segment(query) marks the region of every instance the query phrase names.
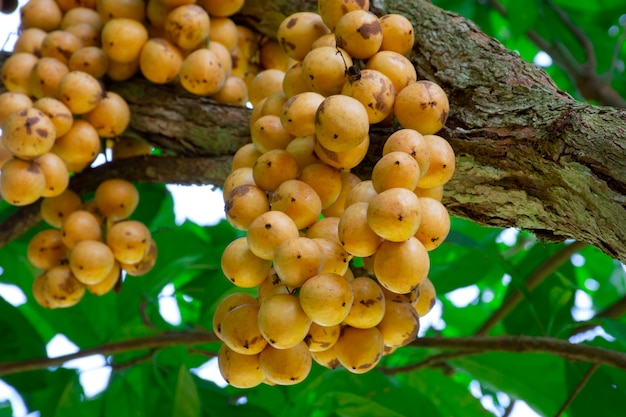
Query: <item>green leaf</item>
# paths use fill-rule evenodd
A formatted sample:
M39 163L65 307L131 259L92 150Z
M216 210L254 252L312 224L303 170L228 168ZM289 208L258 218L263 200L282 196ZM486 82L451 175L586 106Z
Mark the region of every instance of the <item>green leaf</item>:
M15 361L21 359L30 359L45 356L46 352L44 342L34 327L31 325L18 308L14 307L8 303L2 298L0 298L0 316L2 319L0 322L0 361Z
M201 408L200 401L196 385L188 369L185 365L181 365L178 371L174 396L172 415L174 417L198 417L201 413Z
M587 380L582 389L576 396L573 402L568 409L568 415L575 417L587 417L598 413L598 405L603 404L601 413L603 417L622 417L624 414L624 408L617 406L611 407L610 404L623 404L626 397L626 375L622 372L618 374L607 372L607 368L601 367L596 369L592 376ZM567 383L568 392L572 392L579 383L589 368L590 364L576 363L568 363L566 367Z
M530 28L532 28L539 17L538 9L534 0L517 0L509 3L507 7L507 18L509 19L512 36L516 38L523 36Z
M6 400L2 400L4 401L0 401L0 417L12 417L13 415L13 409L10 401Z

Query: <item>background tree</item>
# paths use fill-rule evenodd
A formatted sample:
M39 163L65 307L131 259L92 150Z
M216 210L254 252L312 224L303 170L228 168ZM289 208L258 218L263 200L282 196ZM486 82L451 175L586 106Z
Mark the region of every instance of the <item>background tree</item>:
M411 57L421 78L436 80L450 96L451 114L443 133L457 153L457 173L446 189L444 201L454 217L452 231L445 244L431 254L431 278L438 290L441 314L420 339L385 359L376 370L361 376L316 368L304 383L291 387L261 387L245 391L217 386L189 372L213 357L217 347L211 331L211 318L217 302L234 288L221 274L219 262L222 249L238 235L227 223L205 228L189 222L175 225L172 197L162 183L221 184L229 168L230 155L249 138L246 109L221 105L186 94L178 88L153 86L138 77L129 82L107 84L107 89L120 93L132 105L131 131L162 150L162 155L106 164L72 178L71 188L89 194L102 179L120 176L139 182L142 199L135 217L145 222L153 232L161 253L156 268L145 277L125 280L122 293L88 298L72 309L44 311L30 297L31 284L38 272L24 261L28 239L45 226L39 221L37 205L19 209L2 205L0 232L2 281L20 287L29 299L17 307L0 300L3 312L0 374L21 394L29 409L48 415L170 414L175 415L414 415L417 409L430 415L502 415L509 412L514 399L523 399L542 415L587 415L603 405L603 416L619 415L626 396L626 323L623 318L626 283L623 263L626 259L626 114L624 110L624 11L620 1L605 1L602 6L570 1L507 2L441 1L435 5L417 0L409 2L374 2L372 10L379 14L398 12L410 18L416 29L416 45ZM314 10L314 2L248 1L237 20L271 37L284 16L301 9ZM85 398L75 370L58 366L72 358L103 353L112 371L107 390L92 398ZM173 284L182 322L172 326L159 313L159 299L166 284ZM45 344L57 333L63 333L81 349L76 355L55 359L46 358ZM373 147L359 174L367 178L386 132L373 134ZM531 63L541 50L555 62L544 71ZM516 232L481 227L477 224L524 229ZM465 288L463 304L453 296ZM436 6L461 13L471 21Z

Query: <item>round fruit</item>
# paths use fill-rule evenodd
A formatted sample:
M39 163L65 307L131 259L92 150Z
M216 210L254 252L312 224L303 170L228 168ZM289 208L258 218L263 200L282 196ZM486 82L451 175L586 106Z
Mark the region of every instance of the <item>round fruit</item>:
M315 222L314 224L307 228L306 237L313 239L316 238L322 238L337 242L338 243L340 242L338 236L338 231L339 217L323 217Z
M311 320L304 312L296 296L290 294L280 293L274 293L265 298L259 310L258 319L258 325L265 340L272 346L279 349L287 349L295 346L301 343L308 333L311 325Z
M31 95L31 89L29 81L30 73L38 62L38 58L33 53L27 52L15 52L5 60L2 66L2 81L6 89L11 92L20 93L27 95Z
M73 115L67 106L57 99L49 97L42 97L33 103L33 107L40 110L49 117L55 127L56 138L65 135L71 127L73 123Z
M55 58L67 65L72 54L83 46L82 42L78 37L71 33L63 30L55 30L47 34L42 41L40 52L42 57L50 57Z
M139 202L139 193L133 184L126 180L122 179L110 179L104 181L96 188L95 195L96 204L102 215L115 221L126 219L133 213Z
M84 120L80 119L76 119L66 134L57 138L52 149L52 151L61 157L68 165L68 170L72 171L70 165L74 165L83 166L92 162L100 152L102 148L101 140L96 129L91 124Z
M221 89L210 97L220 103L244 106L248 100L248 89L245 81L238 77L232 75L227 77Z
M150 248L152 238L149 229L141 222L134 220L127 220L116 223L108 229L106 237L106 243L110 248L116 260L125 264L135 264L141 261Z
M237 292L227 296L219 303L213 316L212 324L213 330L217 337L221 339L221 324L226 314L235 308L247 304L258 305L257 300L249 294L241 292Z
M65 163L57 154L50 152L48 152L40 156L33 160L43 172L45 179L45 188L42 193L42 197L54 197L64 192L67 188L69 184L69 173Z
M379 49L382 43L383 35L380 21L375 14L366 10L353 10L343 15L338 21L334 30L337 41L337 46L346 50L353 58L360 59L367 59L374 55Z
M165 30L168 36L177 46L184 50L193 50L200 46L209 36L210 26L209 16L203 8L195 4L187 4L175 8L168 14L165 20Z
M324 23L320 15L310 12L297 12L286 17L279 26L277 32L277 39L280 45L287 55L300 62L310 50L313 42L323 35L329 33L329 29Z
M249 224L247 237L249 246L251 251L260 258L268 260L272 260L277 246L285 240L299 236L298 228L292 219L286 214L280 211L269 211L260 215Z
M392 188L405 188L411 191L415 189L420 178L420 171L419 166L415 159L408 153L400 151L395 151L383 155L376 163L371 174L373 187L379 193Z
M150 246L147 252L144 256L138 263L132 264L120 263L121 268L123 268L127 275L134 276L141 276L146 274L152 270L156 263L158 255L158 248L154 240L151 240Z
M305 237L297 237L292 239L288 239L280 243L275 250L273 260L273 265L276 273L285 284L292 287L299 287L309 278L319 273L325 260L318 245L311 238Z
M454 151L448 141L441 137L436 135L424 135L430 150L430 159L429 168L420 180L418 186L422 188L431 188L441 186L448 182L453 175L455 170L456 161Z
M100 137L111 138L121 135L126 129L130 122L130 110L126 101L117 93L109 91L104 93L102 99L94 108L84 115L84 119L95 127Z
M393 85L397 101L397 95L401 91L408 85L417 82L417 76L415 68L409 59L403 55L393 51L389 51L381 50L369 59L366 64L366 68L376 70L387 76L391 81Z
M400 151L405 152L412 156L415 159L419 166L420 175L422 178L428 169L430 161L430 147L424 136L415 130L411 129L399 129L388 137L383 147L383 156L391 152Z
M250 251L246 237L241 237L231 242L224 250L221 257L221 269L225 276L234 284L239 287L246 288L251 288L260 285L266 278L270 270L272 265L271 261L259 258Z
M333 348L322 351L310 351L312 359L320 365L332 370L335 369L341 365L338 360Z
M424 135L431 135L437 133L444 125L447 119L449 111L449 105L447 95L440 86L430 81L425 80L421 80L407 86L398 93L394 105L394 115L403 127L413 129Z
M351 189L346 197L345 206L346 209L352 205L356 203L363 202L370 203L374 197L378 194L374 188L372 180L365 180L362 181Z
M45 97L58 97L58 88L61 80L69 71L68 66L55 58L45 57L41 57L30 72L28 80L29 94L37 98Z
M311 50L305 57L302 62L302 75L309 89L324 96L328 96L340 93L346 78L346 72L353 64L352 58L346 51L336 47L327 46L323 46Z
M276 149L285 149L289 142L293 139L293 135L286 130L278 116L272 114L268 114L260 117L252 124L250 133L251 135L252 142L259 151L263 153Z
M57 228L61 228L62 223L69 214L81 208L82 202L80 196L73 191L68 189L67 188L64 192L57 196L43 199L40 208L40 213L43 220L51 226Z
M340 336L333 348L338 360L348 371L358 374L364 373L374 368L383 356L384 344L381 332L375 327L365 329L361 329L345 326L343 328Z
M320 325L329 326L340 324L348 314L352 305L353 299L353 293L350 284L343 276L333 273L323 273L314 276L305 281L300 290L299 299L303 310L310 317L312 321Z
M393 84L389 78L381 72L371 69L360 70L360 78L357 80L349 80L345 82L342 88L341 94L355 98L362 103L367 112L369 123L374 124L383 121L392 113L395 96L395 90Z
M345 0L341 1L331 0L320 0L317 2L318 12L324 22L331 30L335 30L337 23L342 16L353 10L368 10L370 6L370 0Z
M325 273L329 273L341 275L343 276L349 268L349 263L353 256L346 251L336 239L318 238L312 239L319 245L324 257L324 263L320 272L320 274Z
M111 291L116 286L118 282L121 278L121 268L119 262L115 261L112 268L110 273L106 276L99 282L94 284L87 284L86 289L92 294L99 296L103 295Z
M422 244L416 238L412 237L407 240L402 242L396 242L386 241L381 244L374 258L374 272L380 284L392 292L402 294L410 292L425 279L428 274L430 266L430 261L428 253Z
M419 198L422 215L420 225L415 236L424 246L429 251L436 249L446 238L450 230L450 218L447 210L443 204L436 200L428 197Z
M262 336L257 318L259 314L259 306L254 304L246 304L234 308L227 313L221 322L221 338L228 347L238 353L248 355L254 355L260 353L268 343Z
M418 288L420 291L419 296L414 305L415 309L420 317L422 317L432 310L436 303L436 290L431 280L427 276L420 284Z
M243 167L247 167L252 168L254 164L258 158L261 154L252 143L248 143L239 148L235 153L232 160L231 170L234 171L239 168Z
M342 95L332 95L324 100L319 106L315 115L315 130L316 138L323 147L331 151L336 152L348 151L355 148L365 140L369 130L369 124L367 112L361 103L354 98ZM347 119L351 123L346 123Z
M38 0L36 1L29 1L21 7L20 11L21 25L24 28L39 28L47 32L57 29L60 25L62 17L62 11L55 0Z
M416 338L420 327L419 317L413 305L407 302L398 300L390 300L386 305L384 316L382 320L377 326L383 336L384 344L388 346L393 346L397 347L406 345Z
M112 271L115 261L115 259L111 250L106 244L100 241L92 240L84 240L79 242L71 249L69 259L69 265L72 272L77 279L84 284L96 284L102 281Z
M346 206L345 205L346 199L351 189L361 182L360 178L354 174L344 170L341 174L342 176L342 186L341 191L336 201L329 207L323 210L323 215L327 217L340 217L344 210Z
M58 90L58 97L70 110L74 115L82 115L94 109L104 97L104 91L99 81L93 75L80 71L71 71L62 77L59 83Z
M265 191L255 185L249 184L244 184L233 188L225 202L225 212L228 222L234 227L240 230L248 230L251 222L264 213L270 210L269 200Z
M200 2L203 8L212 16L223 17L227 17L233 15L239 11L243 6L245 2L244 0L201 0Z
M338 237L343 247L351 254L355 256L364 257L370 256L374 254L384 239L373 231L368 222L368 211L369 203L365 202L358 202L347 207L341 216L338 226Z
M292 135L297 136L307 136L315 133L315 115L319 106L324 100L324 96L313 92L304 92L290 97L284 104L280 112L280 120L286 131Z
M222 88L226 78L226 74L224 69L216 54L212 51L208 49L197 49L188 55L183 61L179 74L181 85L189 92L201 96L206 96L214 94Z
M5 201L11 205L20 206L31 204L41 197L45 189L45 177L43 172L37 164L33 161L26 161L14 158L6 161L2 167L0 177L0 194Z
M315 323L312 323L308 333L304 340L311 352L318 352L331 349L338 339L340 334L341 329L340 325L326 326L319 325Z
M8 116L17 111L24 110L33 106L33 103L29 96L23 93L7 91L0 94L0 127L4 122Z
M320 198L322 209L329 207L336 201L341 191L341 172L337 169L328 165L319 163L314 163L303 168L297 179L309 185L316 193Z
M301 342L290 349L277 349L270 345L267 346L260 355L260 365L265 377L272 382L279 385L292 385L303 381L309 374L312 364L311 355L305 342Z
M44 282L43 289L43 294L51 308L61 308L70 307L77 304L83 298L85 291L85 285L78 281L70 269L69 265L61 265L55 266L46 272L47 277Z
M93 214L85 210L77 210L70 213L63 222L61 228L62 239L64 244L70 249L74 248L75 245L81 241L86 240L100 240L102 236L102 230L99 222Z
M412 24L405 16L398 14L388 14L381 17L380 20L383 37L380 49L393 51L406 56L411 52L414 44L414 29Z
M166 39L158 38L152 38L146 42L141 52L139 59L139 64L141 72L150 82L157 84L163 84L171 82L178 76L183 60L183 56L180 50L173 44Z
M284 71L276 69L268 69L258 73L251 81L248 88L249 94L249 99L253 107L256 107L259 102L264 98L269 96L274 93L282 90L282 85L285 75Z
M18 53L25 52L32 54L36 56L40 56L40 51L41 43L47 32L39 28L33 28L26 28L22 30L18 38L15 43L12 56Z
M296 178L298 173L298 167L297 162L293 156L285 150L279 149L274 149L264 153L258 158L253 167L253 177L256 184L265 191L274 191L281 184L285 181Z
M262 383L264 378L260 365L260 355L245 355L238 353L231 349L226 344L222 344L218 353L218 364L221 375L229 384L237 388L252 388Z
M56 136L56 130L54 125L48 116L36 108L30 107L10 114L2 125L2 141L5 147L14 155L18 158L23 159L30 160L42 155L50 150L54 143Z
M298 229L303 229L311 225L319 218L322 208L321 200L313 188L303 181L293 179L282 182L274 191L271 202L272 210L284 212L293 220Z
M369 225L375 233L387 240L395 242L400 242L405 241L416 233L421 220L421 210L418 198L413 191L402 188L390 188L380 193L372 199L369 205L367 215Z
M146 27L139 21L127 18L113 18L104 25L101 35L102 48L109 58L115 62L124 63L129 63L138 59L142 49L149 37Z
M68 250L62 241L60 231L56 229L47 229L38 233L29 241L27 249L27 257L30 263L38 269L47 270L60 263L67 258Z
M357 277L350 282L354 296L354 300L348 315L342 323L357 328L364 329L374 327L378 325L384 317L386 301L381 287L372 279L368 277Z

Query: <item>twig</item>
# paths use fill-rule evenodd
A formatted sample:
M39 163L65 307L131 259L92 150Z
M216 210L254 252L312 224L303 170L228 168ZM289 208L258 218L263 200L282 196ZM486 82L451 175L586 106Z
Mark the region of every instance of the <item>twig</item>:
M504 411L503 415L500 417L509 417L511 414L515 406L516 400L512 398L509 404Z
M416 339L409 346L421 348L460 349L468 351L490 352L545 353L554 355L570 361L581 361L602 364L621 369L626 370L626 354L624 353L590 345L578 344L573 344L567 341L550 337L510 336L497 336L489 337L473 336L475 337L457 338L433 337Z
M477 351L459 350L459 351L439 353L431 356L419 362L397 367L381 367L380 370L387 375L391 376L400 373L407 373L416 371L424 368L428 368L438 366L449 360L457 358L480 354L481 352Z
M585 323L576 328L572 331L570 336L574 336L585 332L593 329L599 325L596 321L603 318L611 318L616 319L626 315L626 296L624 296L603 310L594 315L594 317L589 320Z
M122 363L111 363L111 367L113 371L120 371L131 367L138 364L146 362L152 359L157 350L158 349L151 349L149 352L136 358L127 361Z
M574 254L586 246L586 243L580 242L573 242L555 253L538 268L525 280L525 285L529 292L536 287L553 272ZM490 330L494 327L518 305L523 300L524 294L520 291L516 289L508 298L504 300L502 304L475 333L478 336L483 336L488 334Z
M588 381L593 375L600 365L597 363L593 363L584 375L570 394L564 403L555 415L554 417L560 417L564 413L584 387Z

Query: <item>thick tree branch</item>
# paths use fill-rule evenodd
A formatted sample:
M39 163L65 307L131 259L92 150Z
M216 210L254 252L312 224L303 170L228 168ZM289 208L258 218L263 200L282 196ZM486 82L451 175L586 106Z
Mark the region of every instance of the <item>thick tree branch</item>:
M496 337L476 337L458 338L428 337L417 339L409 345L416 348L459 349L470 355L491 352L544 353L554 355L572 361L581 361L604 365L626 370L626 354L594 346L579 344L572 344L563 340L546 337L512 336L498 336ZM204 331L168 331L155 336L144 337L120 342L115 342L81 350L75 353L54 358L42 358L0 363L0 376L13 373L28 371L61 365L68 361L97 354L108 356L131 351L157 349L174 346L194 346L219 341L212 332ZM453 353L454 357L458 357L460 353ZM442 359L452 359L449 355Z
M590 106L576 101L558 89L543 70L525 61L482 32L470 21L420 0L404 1L373 1L372 9L379 14L391 12L401 13L413 21L416 27L415 48L411 56L420 77L436 81L447 91L451 104L451 111L446 128L440 133L449 140L458 156L455 178L447 186L444 201L452 214L468 218L482 224L504 227L515 226L534 232L542 238L558 242L570 238L594 245L616 259L626 262L626 110ZM208 99L193 97L171 86L155 86L138 78L129 82L110 84L107 88L121 93L128 101L133 112L132 129L168 153L201 156L227 156L248 139L248 109L214 104ZM238 19L271 36L282 18L296 10L315 10L315 1L249 0ZM360 172L366 176L380 152L380 146L390 131L378 129L372 136L374 145Z

